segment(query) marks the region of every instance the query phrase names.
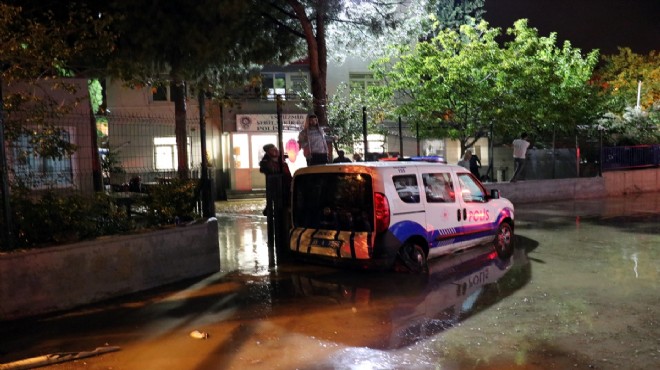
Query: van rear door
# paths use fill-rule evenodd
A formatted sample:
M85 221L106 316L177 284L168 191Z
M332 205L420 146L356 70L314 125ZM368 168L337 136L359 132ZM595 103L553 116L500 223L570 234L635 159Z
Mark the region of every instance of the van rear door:
M292 198L292 216L293 228L290 240L290 248L297 252L336 258L365 259L370 258L374 220L373 191L372 176L367 173L323 172L321 173L308 173L296 175L294 179Z

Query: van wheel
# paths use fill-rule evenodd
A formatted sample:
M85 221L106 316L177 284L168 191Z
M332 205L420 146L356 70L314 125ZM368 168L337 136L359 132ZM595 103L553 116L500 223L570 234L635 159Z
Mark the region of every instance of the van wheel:
M507 258L511 256L513 251L513 232L511 226L507 222L503 222L499 225L498 229L495 242L495 248L497 253L500 258Z
M415 243L407 242L398 251L394 267L396 272L419 273L426 273L428 270L427 260L423 248Z

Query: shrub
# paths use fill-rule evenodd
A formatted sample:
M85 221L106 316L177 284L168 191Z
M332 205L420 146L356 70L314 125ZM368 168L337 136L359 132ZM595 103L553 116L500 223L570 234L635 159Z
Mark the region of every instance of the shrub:
M12 195L13 222L17 248L40 247L49 245L65 243L94 238L101 235L115 234L130 230L131 226L127 218L126 213L114 206L106 194L96 194L87 197L77 193L59 193L52 191L46 191L38 197L26 190L17 189Z

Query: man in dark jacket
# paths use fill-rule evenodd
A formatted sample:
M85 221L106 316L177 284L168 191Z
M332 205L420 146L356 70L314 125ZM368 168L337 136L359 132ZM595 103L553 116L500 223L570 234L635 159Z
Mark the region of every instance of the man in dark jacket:
M272 175L283 174L282 183L282 187L283 197L285 204L288 203L290 189L292 177L288 166L284 161L280 162L280 154L278 148L273 144L265 144L263 148L265 155L259 163L260 168L260 172L266 176L266 183L268 183L268 177ZM264 209L263 214L266 215L266 209Z

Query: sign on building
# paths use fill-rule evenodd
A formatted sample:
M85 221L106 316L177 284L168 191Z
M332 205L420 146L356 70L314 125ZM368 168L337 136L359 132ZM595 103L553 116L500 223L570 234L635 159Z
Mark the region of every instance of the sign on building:
M277 114L236 114L237 131L248 132L277 132ZM307 115L305 114L282 114L282 123L283 131L300 131L304 126L304 122Z

